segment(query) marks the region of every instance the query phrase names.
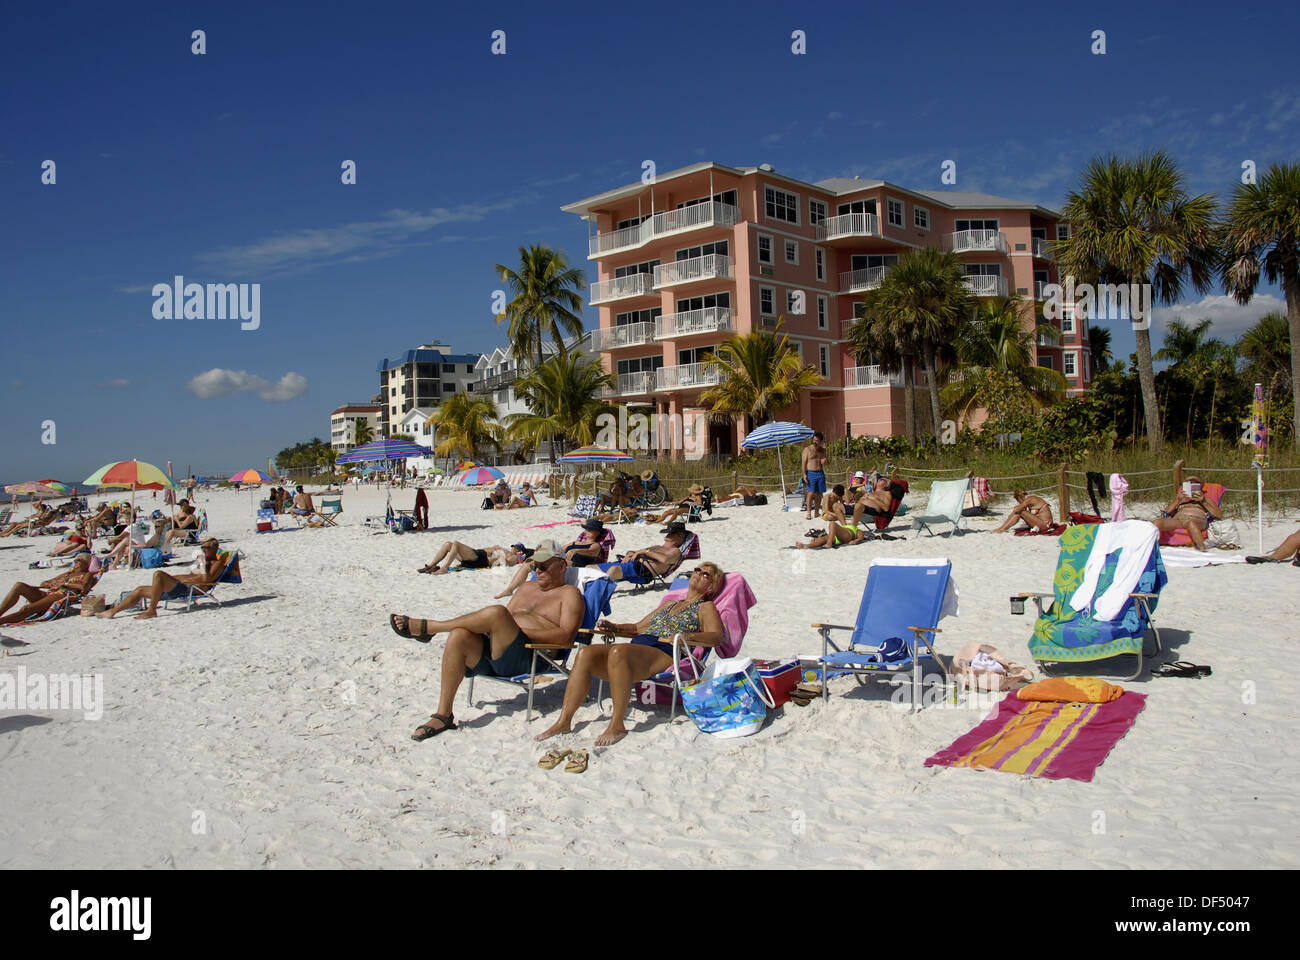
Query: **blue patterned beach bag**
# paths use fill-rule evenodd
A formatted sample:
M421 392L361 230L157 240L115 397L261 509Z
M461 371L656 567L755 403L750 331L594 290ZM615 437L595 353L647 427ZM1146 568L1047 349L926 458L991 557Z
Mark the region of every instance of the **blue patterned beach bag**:
M736 738L754 734L763 726L768 707L772 705L771 695L757 675L749 657L712 659L706 667L699 682L681 687L682 705L701 731L722 738Z

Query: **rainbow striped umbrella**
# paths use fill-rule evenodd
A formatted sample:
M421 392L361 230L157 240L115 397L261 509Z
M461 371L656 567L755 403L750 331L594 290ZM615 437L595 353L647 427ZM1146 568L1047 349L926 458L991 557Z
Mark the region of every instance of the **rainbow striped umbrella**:
M633 456L616 449L596 446L585 446L557 458L557 462L564 463L624 462L635 460Z
M482 466L477 466L461 474L459 480L462 485L475 485L494 482L505 477L502 472L492 467Z
M250 468L236 473L229 478L229 482L242 484L249 483L262 483L271 482L274 478L266 473Z
M87 485L131 489L175 489L179 486L158 467L146 462L135 460L109 463L92 474L83 482Z
M482 465L478 461L466 460L459 463L455 469L458 472L462 472Z
M38 481L30 481L4 486L5 493L44 497L72 495L73 491L69 486L58 481L50 479L46 479Z

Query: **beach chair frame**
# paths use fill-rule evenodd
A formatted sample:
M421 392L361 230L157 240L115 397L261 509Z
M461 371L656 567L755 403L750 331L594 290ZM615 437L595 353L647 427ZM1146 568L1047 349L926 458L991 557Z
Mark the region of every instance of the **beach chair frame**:
M953 494L957 505L954 513L926 513L910 514L914 532L913 539L918 538L923 528L932 536L937 535L930 525L945 522L952 523L952 529L945 535L949 538L969 525L963 513L966 498L971 489L971 476L959 480L933 481L926 507L928 511L935 498L935 492L938 487L942 498ZM962 491L959 498L954 496L959 485Z

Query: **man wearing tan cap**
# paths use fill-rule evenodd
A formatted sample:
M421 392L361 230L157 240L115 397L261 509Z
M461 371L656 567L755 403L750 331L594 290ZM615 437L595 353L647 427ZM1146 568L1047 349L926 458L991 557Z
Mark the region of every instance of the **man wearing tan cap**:
M420 741L456 727L452 710L456 691L466 675L508 677L529 673L532 657L529 643L568 644L574 640L586 609L581 591L565 583L566 562L561 548L552 540L543 540L535 550L530 562L537 578L518 587L506 606L492 605L449 621L421 620L395 614L390 615L390 627L401 636L426 643L436 634L447 633L441 665L441 686L437 711L414 731L412 739Z

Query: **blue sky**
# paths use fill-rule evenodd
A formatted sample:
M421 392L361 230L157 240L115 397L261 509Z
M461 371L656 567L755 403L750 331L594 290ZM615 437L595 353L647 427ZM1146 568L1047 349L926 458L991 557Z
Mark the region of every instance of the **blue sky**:
M1058 206L1091 154L1164 147L1183 165L1193 190L1226 196L1247 158L1265 165L1300 157L1300 80L1294 74L1295 5L1250 5L1230 12L1205 2L1090 4L1063 12L1049 4L843 5L828 19L806 4L442 4L229 4L13 6L0 39L0 320L7 363L0 381L0 479L82 478L106 460L133 457L211 472L254 466L296 440L327 435L331 408L375 393L379 358L436 338L465 351L487 351L504 339L491 318L492 264L517 262L519 245L545 242L585 269L586 226L560 205L638 179L645 158L663 171L704 159L739 165L766 162L799 179L860 175L936 189L943 159L958 162L958 189L986 191ZM261 283L261 328L243 332L235 320L154 320L151 286L180 274L190 282ZM1178 314L1216 317L1218 334L1229 338L1274 303L1243 309L1190 294ZM791 54L791 31L806 30L807 55ZM357 162L357 185L340 184L342 161ZM491 32L506 31L506 56L491 55ZM192 30L206 31L207 54L190 53ZM1106 30L1106 55L1090 54L1093 30ZM41 163L55 160L57 184L41 184ZM55 445L40 443L45 420L56 422ZM1127 355L1133 335L1121 331L1115 352ZM193 378L215 369L198 393Z

